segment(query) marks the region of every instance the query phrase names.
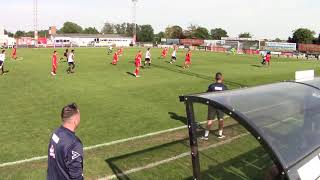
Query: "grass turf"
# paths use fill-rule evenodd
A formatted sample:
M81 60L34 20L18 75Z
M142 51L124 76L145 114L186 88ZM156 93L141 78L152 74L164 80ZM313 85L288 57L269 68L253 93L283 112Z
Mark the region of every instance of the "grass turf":
M153 49L153 66L142 70L142 77L137 79L129 74L134 71L133 59L137 49L126 49L117 66L109 65L113 56L107 56L106 49L97 49L76 49L76 73L71 75L65 74L66 62L58 64L58 74L55 78L50 75L52 49L18 49L18 55L23 56L23 61L13 61L7 60L5 67L10 72L0 77L0 97L2 105L0 109L1 118L0 137L0 163L9 162L29 158L36 156L46 155L48 139L51 131L60 125L59 113L63 105L74 101L80 105L82 122L77 133L82 140L85 146L89 146L175 127L180 126L184 123L185 119L184 105L178 102L178 95L205 91L208 85L212 80L215 72L221 71L225 76L226 84L231 88L237 88L293 79L296 70L316 69L318 74L317 61L301 61L290 59L273 59L271 68L259 67L260 58L256 56L235 56L217 53L193 52L193 64L190 69L184 70L179 67L183 64L184 52L179 51L177 64L172 65L167 63L168 59L162 60L156 58L160 54L160 50ZM35 177L31 179L43 179L45 172L45 166L41 164L41 168L36 168L31 172L21 175L22 180ZM0 172L7 174L9 179L17 175L11 168L0 168ZM205 113L200 113L198 120L205 120ZM104 161L103 153L95 159ZM95 167L91 166L86 172L94 171ZM104 176L105 174L94 174L92 177ZM63 55L63 48L58 53ZM190 163L186 158L185 163ZM205 112L203 109L198 112Z

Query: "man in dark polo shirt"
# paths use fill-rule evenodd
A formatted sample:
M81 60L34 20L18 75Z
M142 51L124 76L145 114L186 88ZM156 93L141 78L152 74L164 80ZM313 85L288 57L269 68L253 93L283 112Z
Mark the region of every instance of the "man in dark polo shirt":
M48 161L47 180L83 180L83 146L79 138L75 134L75 132L80 123L80 112L76 104L73 103L64 107L61 112L62 124L59 128L54 131L51 137L50 142L48 148Z
M221 138L220 139L225 137L223 134L223 128L224 114L222 111L211 106L208 106L208 115L207 128L205 131L205 135L201 138L204 140L208 140L209 135L211 127L214 121L214 119L216 116L219 122L219 125L218 138ZM217 73L215 78L216 82L210 85L208 88L207 92L218 92L228 90L227 86L223 84L223 77L222 73L219 72Z

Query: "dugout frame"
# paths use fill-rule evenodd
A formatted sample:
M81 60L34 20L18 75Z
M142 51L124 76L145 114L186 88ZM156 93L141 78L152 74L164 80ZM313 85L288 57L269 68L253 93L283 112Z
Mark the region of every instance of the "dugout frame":
M201 179L200 163L198 147L197 127L197 123L195 119L194 103L204 104L221 110L235 120L254 136L270 156L274 163L280 171L282 179L316 179L320 177L320 77L313 80L302 82L289 81L249 88L215 93L208 93L180 96L180 101L185 103L186 108L187 122L191 152L191 156L193 171L193 178L197 180ZM288 132L277 131L277 126L271 129L265 128L272 123L278 123L287 129ZM289 123L282 122L282 118L287 116L295 117L297 122L295 126ZM266 108L254 112L246 111L250 108L261 105ZM287 101L288 103L278 105L282 101ZM272 106L277 105L277 108Z

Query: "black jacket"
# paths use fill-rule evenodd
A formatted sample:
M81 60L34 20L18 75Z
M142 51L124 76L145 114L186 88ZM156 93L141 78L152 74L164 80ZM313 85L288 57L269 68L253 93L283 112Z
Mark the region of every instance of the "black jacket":
M83 180L83 146L79 138L73 132L68 129L62 126L55 130L52 135L50 141L48 148L48 161L47 180Z

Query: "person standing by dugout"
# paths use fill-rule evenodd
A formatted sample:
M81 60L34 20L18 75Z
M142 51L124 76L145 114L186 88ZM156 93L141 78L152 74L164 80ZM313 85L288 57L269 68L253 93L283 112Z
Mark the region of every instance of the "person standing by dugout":
M219 129L217 135L219 139L221 139L225 137L223 134L224 120L224 112L211 106L208 106L208 111L207 128L206 128L204 136L200 139L207 140L208 140L211 127L212 127L214 120L215 116L217 118L218 122ZM207 92L220 92L228 90L228 87L223 83L224 79L222 73L218 72L215 77L216 82L210 85L209 86Z
M75 132L78 127L80 123L80 113L79 109L75 103L63 107L61 114L62 125L52 133L48 148L48 161L47 180L71 180L69 179L78 180L83 180L83 146L81 141L75 134Z

